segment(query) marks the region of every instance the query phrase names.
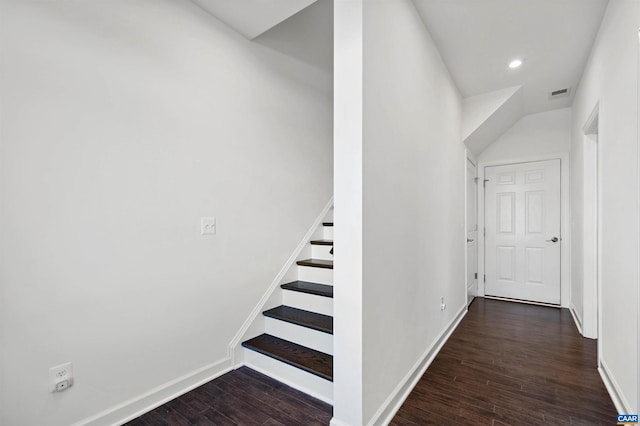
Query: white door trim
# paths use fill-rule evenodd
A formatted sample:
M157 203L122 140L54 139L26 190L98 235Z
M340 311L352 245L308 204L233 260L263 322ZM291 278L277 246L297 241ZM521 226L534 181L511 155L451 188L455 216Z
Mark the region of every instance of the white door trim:
M468 204L469 200L468 193L468 165L471 164L475 169L475 178L478 178L478 166L477 161L470 156L470 152L466 149L465 164L465 179L464 184L465 192L465 240L464 244L465 262L465 287L464 291L465 295L465 304L469 305L468 293L469 283L467 280L469 276L468 265L468 251L466 239L469 233L467 216L469 207ZM478 285L480 281L479 268L478 262L479 256L479 247L478 232L476 232L476 271L479 277L475 280L476 284L475 295L478 295ZM478 214L478 199L479 195L478 190L478 185L476 185L476 210L475 214L477 229L479 229Z
M640 115L640 27L638 30L638 49L637 68L638 72L637 87L637 101L638 115ZM638 298L637 302L638 312L638 318L636 326L638 335L638 354L640 354L640 290L638 290ZM640 411L640 356L638 356L638 361L637 375L638 373L637 384L638 388L637 393L637 402L636 406ZM638 238L638 251L639 255L638 260L638 284L637 289L640 289L640 238ZM638 117L637 130L638 142L638 146L640 146L640 117ZM638 194L638 202L640 206L640 172L638 175L638 185L639 189ZM640 170L640 150L638 150L638 170ZM640 214L638 220L638 229L640 229Z
M596 339L600 335L601 329L599 315L601 308L601 296L600 292L601 274L601 255L602 251L601 244L601 205L600 201L601 187L600 165L601 151L598 136L599 102L595 106L583 128L583 189L583 246L582 319L582 333L584 337Z
M478 192L478 224L479 228L478 237L478 296L485 296L484 276L485 272L485 237L483 231L485 227L485 194L484 187L485 167L559 159L561 163L561 234L563 243L561 247L561 306L568 309L570 301L570 251L571 247L570 218L570 157L569 153L564 152L535 156L515 158L507 160L484 162L479 162L477 171L479 179Z

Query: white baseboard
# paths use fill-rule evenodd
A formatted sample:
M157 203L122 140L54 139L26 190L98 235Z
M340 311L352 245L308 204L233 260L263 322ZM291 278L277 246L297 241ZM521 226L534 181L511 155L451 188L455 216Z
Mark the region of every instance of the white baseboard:
M330 422L330 426L352 426L338 419L334 418L332 418Z
M625 397L607 365L603 359L601 359L598 371L613 402L619 414L632 414L632 410L631 406Z
M582 336L584 336L584 332L583 331L581 318L579 316L573 304L571 304L569 308L571 314L573 318L575 324L579 332Z
M138 417L218 377L232 370L231 358L226 358L218 362L204 367L171 381L161 385L145 393L95 415L78 422L71 426L106 426L121 425Z
M374 415L368 424L369 426L378 425L385 425L389 424L422 376L433 361L451 335L468 311L466 303L458 312L446 328L440 334L415 364ZM340 425L332 421L331 425Z

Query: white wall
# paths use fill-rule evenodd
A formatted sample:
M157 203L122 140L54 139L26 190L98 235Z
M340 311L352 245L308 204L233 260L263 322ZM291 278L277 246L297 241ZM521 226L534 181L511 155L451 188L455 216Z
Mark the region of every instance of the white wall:
M466 305L465 270L465 148L461 139L461 99L435 45L411 1L407 0L370 0L364 4L363 229L363 356L364 422L368 422L435 341ZM445 298L447 310L440 312L440 296Z
M564 108L525 116L494 142L485 149L477 158L481 162L505 161L547 154L565 153L570 151L571 139L571 108Z
M2 0L0 4L1 71L0 82L0 325L0 425L68 425L135 398L170 381L209 366L211 374L228 367L227 345L330 197L332 190L332 115L330 75L303 62L249 42L188 1L156 0L120 0L77 2ZM69 391L55 395L48 392L48 368L66 361L74 362L76 383ZM216 237L199 236L200 216L216 216L218 228Z
M637 392L638 248L638 218L640 214L637 197L638 191L638 86L637 78L638 56L638 29L640 25L640 3L635 0L610 1L581 82L576 92L573 108L572 141L572 163L573 171L572 188L573 234L583 233L582 199L584 126L595 106L599 102L599 145L601 189L601 276L602 308L600 314L602 326L600 337L601 359L620 395L627 412L637 412ZM582 286L583 254L582 240L575 239L572 254L573 287ZM572 302L579 304L579 299Z

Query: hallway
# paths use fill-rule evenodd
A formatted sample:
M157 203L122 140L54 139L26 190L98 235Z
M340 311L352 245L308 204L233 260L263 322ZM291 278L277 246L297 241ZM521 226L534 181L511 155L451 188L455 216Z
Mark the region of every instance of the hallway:
M548 424L609 425L615 423L616 411L596 370L596 341L583 338L578 334L568 310L476 298L465 317L407 399L391 424L396 425L531 425ZM250 424L296 425L328 424L331 417L331 407L254 371L244 367L220 377L134 420L129 425L181 425L206 424L243 425Z
M614 424L616 411L596 370L597 360L596 341L581 337L568 310L476 298L469 308L468 313L418 383L393 420L391 425L460 424L563 424Z

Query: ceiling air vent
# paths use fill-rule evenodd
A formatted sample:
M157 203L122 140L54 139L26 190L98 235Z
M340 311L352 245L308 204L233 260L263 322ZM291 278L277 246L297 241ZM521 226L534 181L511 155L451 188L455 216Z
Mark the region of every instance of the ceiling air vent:
M570 95L571 89L569 88L562 88L564 89L559 89L551 92L549 95L549 99L556 99L568 97Z

